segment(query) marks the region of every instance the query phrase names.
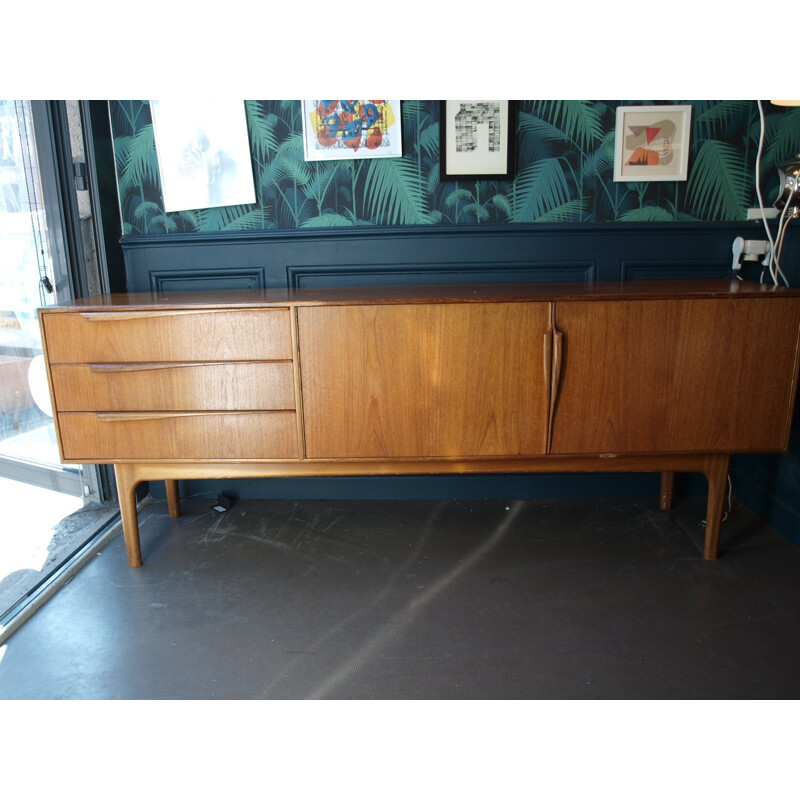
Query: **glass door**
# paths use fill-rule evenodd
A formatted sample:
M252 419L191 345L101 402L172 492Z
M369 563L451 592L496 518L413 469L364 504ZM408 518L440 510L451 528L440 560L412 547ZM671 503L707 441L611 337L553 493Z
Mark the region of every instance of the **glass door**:
M42 199L42 190L29 101L0 101L0 476L39 485L65 494L83 497L80 469L64 468L59 462L36 308L56 302L55 280L48 222Z
M97 468L66 466L60 464L36 308L70 299L72 293L65 237L65 215L52 187L64 177L53 156L52 132L39 130L50 117L44 102L0 100L0 504L0 616L60 566L93 530L83 531L72 517L70 525L61 525L64 518L84 509L86 499L101 501Z

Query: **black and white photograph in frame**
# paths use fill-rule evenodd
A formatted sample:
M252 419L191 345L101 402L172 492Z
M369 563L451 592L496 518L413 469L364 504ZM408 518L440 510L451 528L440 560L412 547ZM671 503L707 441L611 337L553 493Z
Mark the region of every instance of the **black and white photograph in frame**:
M447 100L440 103L440 159L442 180L509 180L513 178L515 141L515 108L513 100Z

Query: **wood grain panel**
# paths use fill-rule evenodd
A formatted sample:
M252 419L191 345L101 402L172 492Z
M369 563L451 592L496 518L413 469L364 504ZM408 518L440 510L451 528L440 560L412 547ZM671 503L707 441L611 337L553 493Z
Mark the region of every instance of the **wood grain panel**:
M311 458L493 456L543 453L546 445L547 391L543 366L543 340L549 325L549 303L490 303L470 304L312 307L298 309L300 362L307 456Z
M80 463L122 461L130 459L208 460L221 459L293 459L298 457L295 412L204 413L184 414L114 414L68 413L59 414L63 459Z
M57 411L169 411L192 410L272 410L295 409L293 364L289 362L193 363L182 364L162 363L140 364L65 364L52 366L51 375Z
M238 309L234 310L193 310L169 312L92 311L42 315L50 364L69 363L258 360L291 360L292 354L289 309Z
M552 453L721 452L775 451L785 448L795 370L799 314L796 299L775 297L770 299L748 298L692 300L652 300L556 303L556 327L564 333L563 376L556 401Z

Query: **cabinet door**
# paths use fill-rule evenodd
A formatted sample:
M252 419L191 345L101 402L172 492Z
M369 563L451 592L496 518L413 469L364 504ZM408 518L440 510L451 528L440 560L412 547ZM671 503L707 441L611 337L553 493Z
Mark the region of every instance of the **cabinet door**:
M561 382L556 398L552 453L736 452L782 450L786 445L796 369L796 354L800 316L797 298L759 298L570 302L556 303L556 327L564 334Z
M495 456L544 453L546 447L547 389L545 382L544 337L549 327L549 303L475 303L467 304L307 307L298 309L299 342L306 452L308 458L361 458Z

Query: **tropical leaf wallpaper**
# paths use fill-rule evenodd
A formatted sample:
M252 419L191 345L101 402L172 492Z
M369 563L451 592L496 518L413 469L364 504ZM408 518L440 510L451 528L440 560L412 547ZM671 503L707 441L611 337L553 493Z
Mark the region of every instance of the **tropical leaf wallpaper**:
M745 221L747 208L757 205L754 170L761 128L757 101L735 100L709 101L517 101L517 163L514 181L439 181L439 101L402 100L403 158L306 163L303 156L301 109L298 101L261 101L245 101L256 190L257 204L164 213L150 108L147 101L110 101L119 190L125 234L299 229L342 226L461 225L516 223L560 223L694 221ZM688 181L681 182L614 183L613 174L616 106L657 104L690 103L693 107ZM761 161L762 197L771 205L778 191L777 167L800 150L800 108L779 108L764 100L765 138Z

